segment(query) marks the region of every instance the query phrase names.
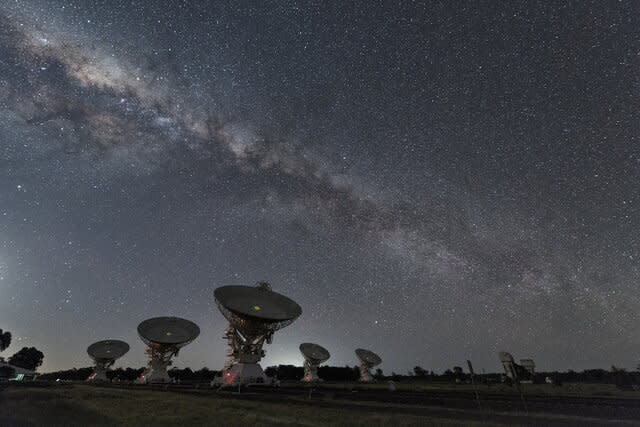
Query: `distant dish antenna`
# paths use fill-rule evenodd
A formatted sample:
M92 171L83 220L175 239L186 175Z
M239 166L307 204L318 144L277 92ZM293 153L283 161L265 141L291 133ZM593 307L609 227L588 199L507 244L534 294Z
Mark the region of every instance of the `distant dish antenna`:
M515 382L517 382L518 378L515 364L513 356L507 352L500 352L499 357L504 369L506 376Z
M254 383L265 383L267 378L258 362L264 357L265 352L262 348L265 341L271 344L274 332L289 325L302 314L302 309L297 303L285 296L272 291L270 285L265 282L259 282L256 287L246 286L225 286L218 288L214 291L214 298L219 309L229 322L229 326L224 333L230 348L227 354L228 360L222 373L221 381L223 385L234 385Z
M364 382L372 382L374 379L370 371L373 367L381 363L382 359L378 355L373 352L369 350L361 349L356 349L355 353L361 362L359 367L360 373L360 377L359 381Z
M510 353L506 352L499 352L499 356L500 360L503 365L506 374L513 382L517 388L520 395L524 410L528 415L528 409L524 395L520 386L520 380L521 378L519 374L526 375L527 373L525 369L521 366L516 364L513 357Z
M147 369L140 380L145 383L167 382L171 381L167 372L167 368L171 363L172 356L177 356L180 349L193 341L200 333L199 327L194 323L185 319L174 317L158 317L145 320L139 324L137 330L141 339L148 347L146 351L150 359Z
M306 382L315 382L322 381L322 379L318 377L317 372L319 365L330 358L330 352L318 344L308 343L302 343L299 347L300 351L305 359L304 364L304 376L301 381Z
M94 373L86 380L91 381L108 381L107 375L106 375L108 368L114 364L116 360L128 352L130 348L126 342L118 340L103 340L91 344L87 349L87 353L93 360L95 364Z
M528 374L534 375L535 373L535 362L531 359L520 359L520 365L530 373Z

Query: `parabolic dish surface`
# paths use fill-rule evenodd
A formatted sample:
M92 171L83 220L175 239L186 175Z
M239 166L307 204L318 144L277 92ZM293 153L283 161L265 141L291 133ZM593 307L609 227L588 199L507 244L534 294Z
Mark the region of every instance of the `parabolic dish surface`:
M94 359L118 359L128 352L130 348L126 342L118 340L104 340L91 344L87 349L87 354Z
M499 355L501 362L514 362L514 358L513 357L510 353L506 352L500 352Z
M194 323L185 319L174 317L159 317L146 320L140 323L137 329L140 336L145 342L164 344L171 344L176 345L189 343L199 335L201 329Z
M378 355L373 352L369 350L361 349L356 349L355 353L360 360L372 365L373 366L380 364L382 360Z
M321 346L317 344L311 343L302 343L299 348L304 357L312 360L321 362L326 360L330 358L330 354L328 350Z
M275 292L257 287L245 286L224 286L214 290L214 296L217 302L236 316L255 319L264 321L279 322L285 321L297 318L302 313L302 309L296 302L285 296Z

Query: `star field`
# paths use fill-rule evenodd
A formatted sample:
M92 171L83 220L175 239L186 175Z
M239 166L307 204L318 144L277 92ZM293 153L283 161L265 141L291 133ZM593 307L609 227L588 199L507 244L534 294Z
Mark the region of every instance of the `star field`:
M117 365L142 366L146 359L135 326L147 317L176 315L200 324L201 337L181 351L176 366L221 368L227 348L222 336L226 323L212 299L217 286L265 281L302 305L302 317L275 335L262 364L302 363L297 344L316 341L332 353L329 365L355 364L354 348L371 348L383 358L383 370L403 372L417 365L439 371L470 359L480 368L499 370L498 350L534 359L541 370L637 365L639 356L640 210L640 119L640 32L638 3L458 2L278 2L74 1L10 1L0 7L0 328L13 332L14 342L4 356L27 344L45 352L43 371L89 365L85 349L94 340L125 339L133 348Z

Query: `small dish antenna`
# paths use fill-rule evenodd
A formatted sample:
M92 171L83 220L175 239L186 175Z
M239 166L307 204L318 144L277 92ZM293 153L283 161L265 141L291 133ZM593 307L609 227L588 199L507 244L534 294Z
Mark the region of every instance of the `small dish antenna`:
M520 359L520 365L530 373L528 374L534 375L535 373L535 363L533 359Z
M518 381L518 378L515 364L513 356L507 352L499 352L499 356L500 360L503 365L507 377L516 382Z
M516 364L513 357L510 353L506 352L499 352L499 356L500 360L503 365L506 375L512 380L516 387L520 395L524 410L528 415L528 409L524 395L522 390L520 386L520 381L521 379L519 373L526 377L527 371L521 366Z
M262 348L265 341L271 344L274 332L287 326L301 315L302 309L296 302L285 296L272 291L270 284L261 281L257 286L225 286L217 288L214 292L215 301L220 311L230 323L224 334L230 348L227 353L228 359L221 377L222 385L237 385L255 383L265 383L267 378L258 362L264 357L265 352Z
M108 368L114 364L116 360L128 352L130 348L126 342L118 340L103 340L91 344L87 349L87 353L93 360L95 364L94 373L86 380L91 381L108 381L107 375L106 375Z
M330 358L330 352L318 344L310 343L302 343L299 347L300 351L305 359L304 364L304 376L301 381L306 382L315 382L322 381L322 379L318 377L317 372L319 365Z
M148 346L146 352L149 356L150 360L147 369L141 378L141 382L147 383L164 382L170 381L167 371L167 367L171 364L172 357L178 355L180 349L193 341L200 333L200 328L194 323L185 319L174 317L156 317L144 321L139 324L137 330L142 341Z
M356 349L355 352L358 358L361 362L359 366L360 373L360 377L359 381L364 382L372 382L374 379L370 371L373 367L381 363L382 359L375 353L369 350L363 349Z

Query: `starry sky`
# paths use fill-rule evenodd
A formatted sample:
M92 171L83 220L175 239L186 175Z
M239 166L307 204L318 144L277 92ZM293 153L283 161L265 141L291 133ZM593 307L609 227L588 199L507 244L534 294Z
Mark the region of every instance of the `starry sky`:
M41 372L90 365L85 348L94 341L111 338L127 340L132 349L115 366L143 366L146 356L135 326L148 317L176 315L200 324L201 336L181 352L175 366L220 369L225 359L224 320L212 297L217 286L265 281L300 304L304 312L296 322L276 334L261 365L302 364L298 343L317 342L333 353L329 365L356 365L355 347L369 348L381 355L385 372L405 372L417 365L438 371L472 360L477 370L499 371L498 350L536 359L539 370L623 366L633 370L640 360L640 140L640 4L631 1L599 2L236 1L102 0L10 1L0 4L0 328L14 333L6 358L23 346L35 346L46 354Z

